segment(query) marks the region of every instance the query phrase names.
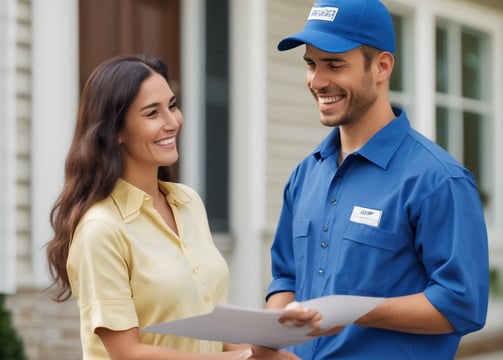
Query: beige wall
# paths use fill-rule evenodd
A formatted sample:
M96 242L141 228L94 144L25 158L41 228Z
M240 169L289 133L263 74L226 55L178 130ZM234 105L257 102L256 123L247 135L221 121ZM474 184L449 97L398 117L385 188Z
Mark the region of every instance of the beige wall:
M15 107L16 119L16 199L17 203L16 210L16 278L18 289L16 295L7 297L7 306L12 312L14 325L22 338L29 359L44 360L64 360L81 359L78 317L78 311L74 301L58 304L52 301L49 293L39 289L31 289L33 271L31 257L32 252L31 233L31 214L30 203L31 181L31 94L32 82L31 71L32 67L31 0L16 0L16 103Z
M73 302L60 306L51 301L48 294L42 292L38 289L30 289L32 269L31 264L31 256L32 250L30 225L31 221L30 201L31 181L30 167L31 137L31 70L32 66L31 55L31 0L16 0L16 102L15 106L16 120L16 202L16 252L17 256L16 267L16 278L18 290L15 296L9 296L7 300L7 306L11 309L15 326L24 343L26 352L29 359L80 359L80 343L78 335L78 322L76 306Z
M304 69L302 57L302 48L284 52L280 52L276 50L277 43L284 37L299 30L306 18L306 11L310 8L311 0L302 0L291 2L286 6L283 0L266 1L267 25L267 76L268 84L267 88L266 155L266 227L262 243L263 263L270 264L270 248L281 207L283 190L285 184L291 172L299 161L306 156L326 133L327 129L320 124L314 103L305 85L304 78ZM265 266L262 270L263 294L267 289L271 278L269 266Z
M267 211L268 236L274 230L281 206L283 187L295 165L309 153L328 132L328 129L320 124L315 105L305 85L305 67L302 59L303 53L303 46L283 53L276 50L277 43L284 37L302 29L307 13L310 8L311 0L302 0L290 2L275 0L267 2L268 23L267 44L268 55L267 60L268 69L267 106L267 163L266 167Z
M474 2L480 5L482 5L490 7L497 10L503 10L503 1L499 0L475 0L477 1L469 0L464 0L462 1L469 2Z

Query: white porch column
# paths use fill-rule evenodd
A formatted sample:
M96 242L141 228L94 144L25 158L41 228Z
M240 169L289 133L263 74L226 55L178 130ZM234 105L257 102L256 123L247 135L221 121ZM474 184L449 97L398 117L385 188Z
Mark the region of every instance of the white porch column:
M50 210L62 188L64 173L64 163L73 133L78 103L78 0L33 0L32 7L33 14L32 103L32 148L31 152L32 206L32 260L34 285L46 285L48 281L45 253L45 245L52 235L49 219Z
M253 306L262 306L264 294L261 285L263 262L261 255L262 236L265 228L265 186L266 116L266 79L267 75L266 62L266 0L236 0L230 2L231 32L231 140L231 232L234 242L234 250L229 262L231 274L231 302L239 304Z
M182 0L181 5L181 56L183 65L181 69L182 99L182 111L185 119L181 135L182 139L180 152L183 159L180 163L180 181L202 193L205 185L204 180L204 160L205 94L204 84L205 70L205 15L201 0Z
M421 64L415 63L416 67L422 70L415 72L414 87L414 95L415 99L414 110L414 127L423 134L429 138L434 140L436 135L435 122L431 120L436 118L435 109L435 75L436 71L435 64L435 54L431 51L424 51L424 49L430 49L435 42L435 18L429 6L421 6L417 8L417 15L415 19L414 38L414 48L413 52L416 59L420 59Z

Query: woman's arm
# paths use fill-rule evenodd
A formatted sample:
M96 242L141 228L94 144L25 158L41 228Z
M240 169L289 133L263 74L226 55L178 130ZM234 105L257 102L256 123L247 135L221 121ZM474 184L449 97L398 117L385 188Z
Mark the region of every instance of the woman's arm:
M123 331L115 331L105 328L98 328L95 333L99 336L112 360L131 360L136 359L163 360L175 359L198 360L242 360L251 359L252 353L250 347L240 349L221 353L198 353L184 352L164 347L144 344L140 342L138 327Z
M180 359L191 360L295 360L300 359L290 352L285 351L260 347L252 347L248 345L226 345L227 351L219 353L195 353L185 352L163 347L144 344L140 342L138 327L123 331L115 331L105 328L98 328L95 333L99 336L112 360L135 360L139 359L158 360Z

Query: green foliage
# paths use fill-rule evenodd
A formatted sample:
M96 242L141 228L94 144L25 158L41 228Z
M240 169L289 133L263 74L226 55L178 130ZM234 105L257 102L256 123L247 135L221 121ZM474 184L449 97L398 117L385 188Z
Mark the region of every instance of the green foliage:
M492 267L491 266L489 276L490 274L490 291L493 296L502 296L503 294L503 288L501 276L499 269Z
M24 350L24 346L21 338L17 334L11 323L11 315L7 310L4 305L5 295L0 294L0 360L25 360L26 358Z

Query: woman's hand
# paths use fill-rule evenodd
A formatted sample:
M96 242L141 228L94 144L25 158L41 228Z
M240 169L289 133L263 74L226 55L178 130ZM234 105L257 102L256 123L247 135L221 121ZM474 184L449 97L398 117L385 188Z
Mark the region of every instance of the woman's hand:
M282 350L279 350L261 346L252 346L252 355L247 359L252 360L302 360L294 354L290 352Z

